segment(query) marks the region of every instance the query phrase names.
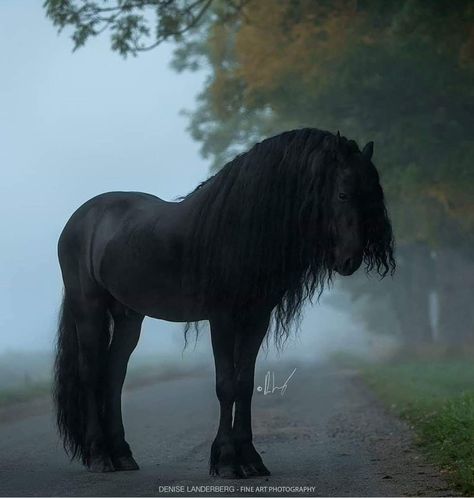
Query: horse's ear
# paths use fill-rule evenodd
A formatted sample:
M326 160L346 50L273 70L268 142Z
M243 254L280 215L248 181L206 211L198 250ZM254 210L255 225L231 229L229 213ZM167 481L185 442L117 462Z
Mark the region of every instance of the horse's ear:
M336 146L339 147L340 143L340 133L338 129L336 136Z
M365 146L362 151L362 155L364 155L366 159L371 160L373 153L374 142L373 141L369 141Z

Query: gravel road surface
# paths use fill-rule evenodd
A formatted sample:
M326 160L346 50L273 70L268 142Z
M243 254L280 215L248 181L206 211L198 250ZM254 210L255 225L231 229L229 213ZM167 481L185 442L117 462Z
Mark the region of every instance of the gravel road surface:
M257 373L254 401L254 441L272 475L268 478L225 480L208 475L209 450L217 426L218 406L214 393L212 372L204 371L194 376L145 385L127 390L124 395L124 414L128 440L141 467L140 471L103 474L90 474L76 462L69 462L56 435L51 408L48 400L38 401L25 407L12 407L0 413L0 496L125 496L129 495L156 496L268 495L273 496L397 496L410 495L445 496L454 494L436 468L428 464L414 445L413 435L407 426L386 411L358 377L356 371L330 368L323 366L271 365L276 385L281 385L296 367L283 396L278 389L272 394L264 394L264 378L268 368L265 364Z

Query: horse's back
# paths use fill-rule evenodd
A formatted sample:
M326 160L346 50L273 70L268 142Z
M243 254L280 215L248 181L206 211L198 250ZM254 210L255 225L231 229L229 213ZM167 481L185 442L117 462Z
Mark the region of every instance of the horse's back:
M100 194L91 198L82 204L71 216L65 227L65 231L68 225L86 217L93 212L97 214L103 213L107 210L114 210L117 212L123 212L141 205L161 203L166 203L163 200L151 194L139 192L113 191Z
M144 222L152 218L158 207L167 203L161 199L150 194L139 192L108 192L93 197L80 206L71 216L65 226L59 238L58 245L58 254L64 279L70 274L80 272L82 281L86 276L91 280L95 279L100 260L108 244L118 232L133 229L138 219Z

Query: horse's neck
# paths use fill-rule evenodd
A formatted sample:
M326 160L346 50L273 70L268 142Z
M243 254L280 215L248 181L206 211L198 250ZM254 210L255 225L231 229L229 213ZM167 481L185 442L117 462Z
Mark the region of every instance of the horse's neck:
M164 222L169 225L173 233L179 234L179 238L183 244L187 244L188 242L187 238L191 236L193 225L196 220L196 214L201 210L204 200L205 202L208 185L206 184L200 188L187 196L179 202L172 203L166 216Z
M189 218L195 214L197 210L201 208L203 202L208 198L209 190L212 187L213 179L212 177L210 180L194 191L187 196L177 204L177 209L181 212L183 216L187 217L189 222Z

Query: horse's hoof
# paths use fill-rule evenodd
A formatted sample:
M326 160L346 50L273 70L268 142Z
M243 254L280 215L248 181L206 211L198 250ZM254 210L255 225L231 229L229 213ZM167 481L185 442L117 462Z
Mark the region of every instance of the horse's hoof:
M254 462L254 463L243 465L244 469L243 470L246 476L268 476L270 475L270 471L266 468L263 462ZM247 468L248 469L249 474L248 472L247 474Z
M115 471L130 471L139 470L139 466L133 457L131 455L127 456L112 457L112 461Z
M238 461L243 472L246 477L265 476L269 476L270 472L263 463L262 459L258 453L255 449L252 443L247 443L240 448Z
M254 477L262 475L259 471L254 464L244 464L240 466L243 474L247 477Z
M99 456L95 457L91 457L88 463L88 470L93 473L100 473L113 472L115 469L110 458L107 456Z
M214 476L218 476L225 479L240 479L245 477L240 467L235 465L222 465L218 467L211 467L210 474Z

